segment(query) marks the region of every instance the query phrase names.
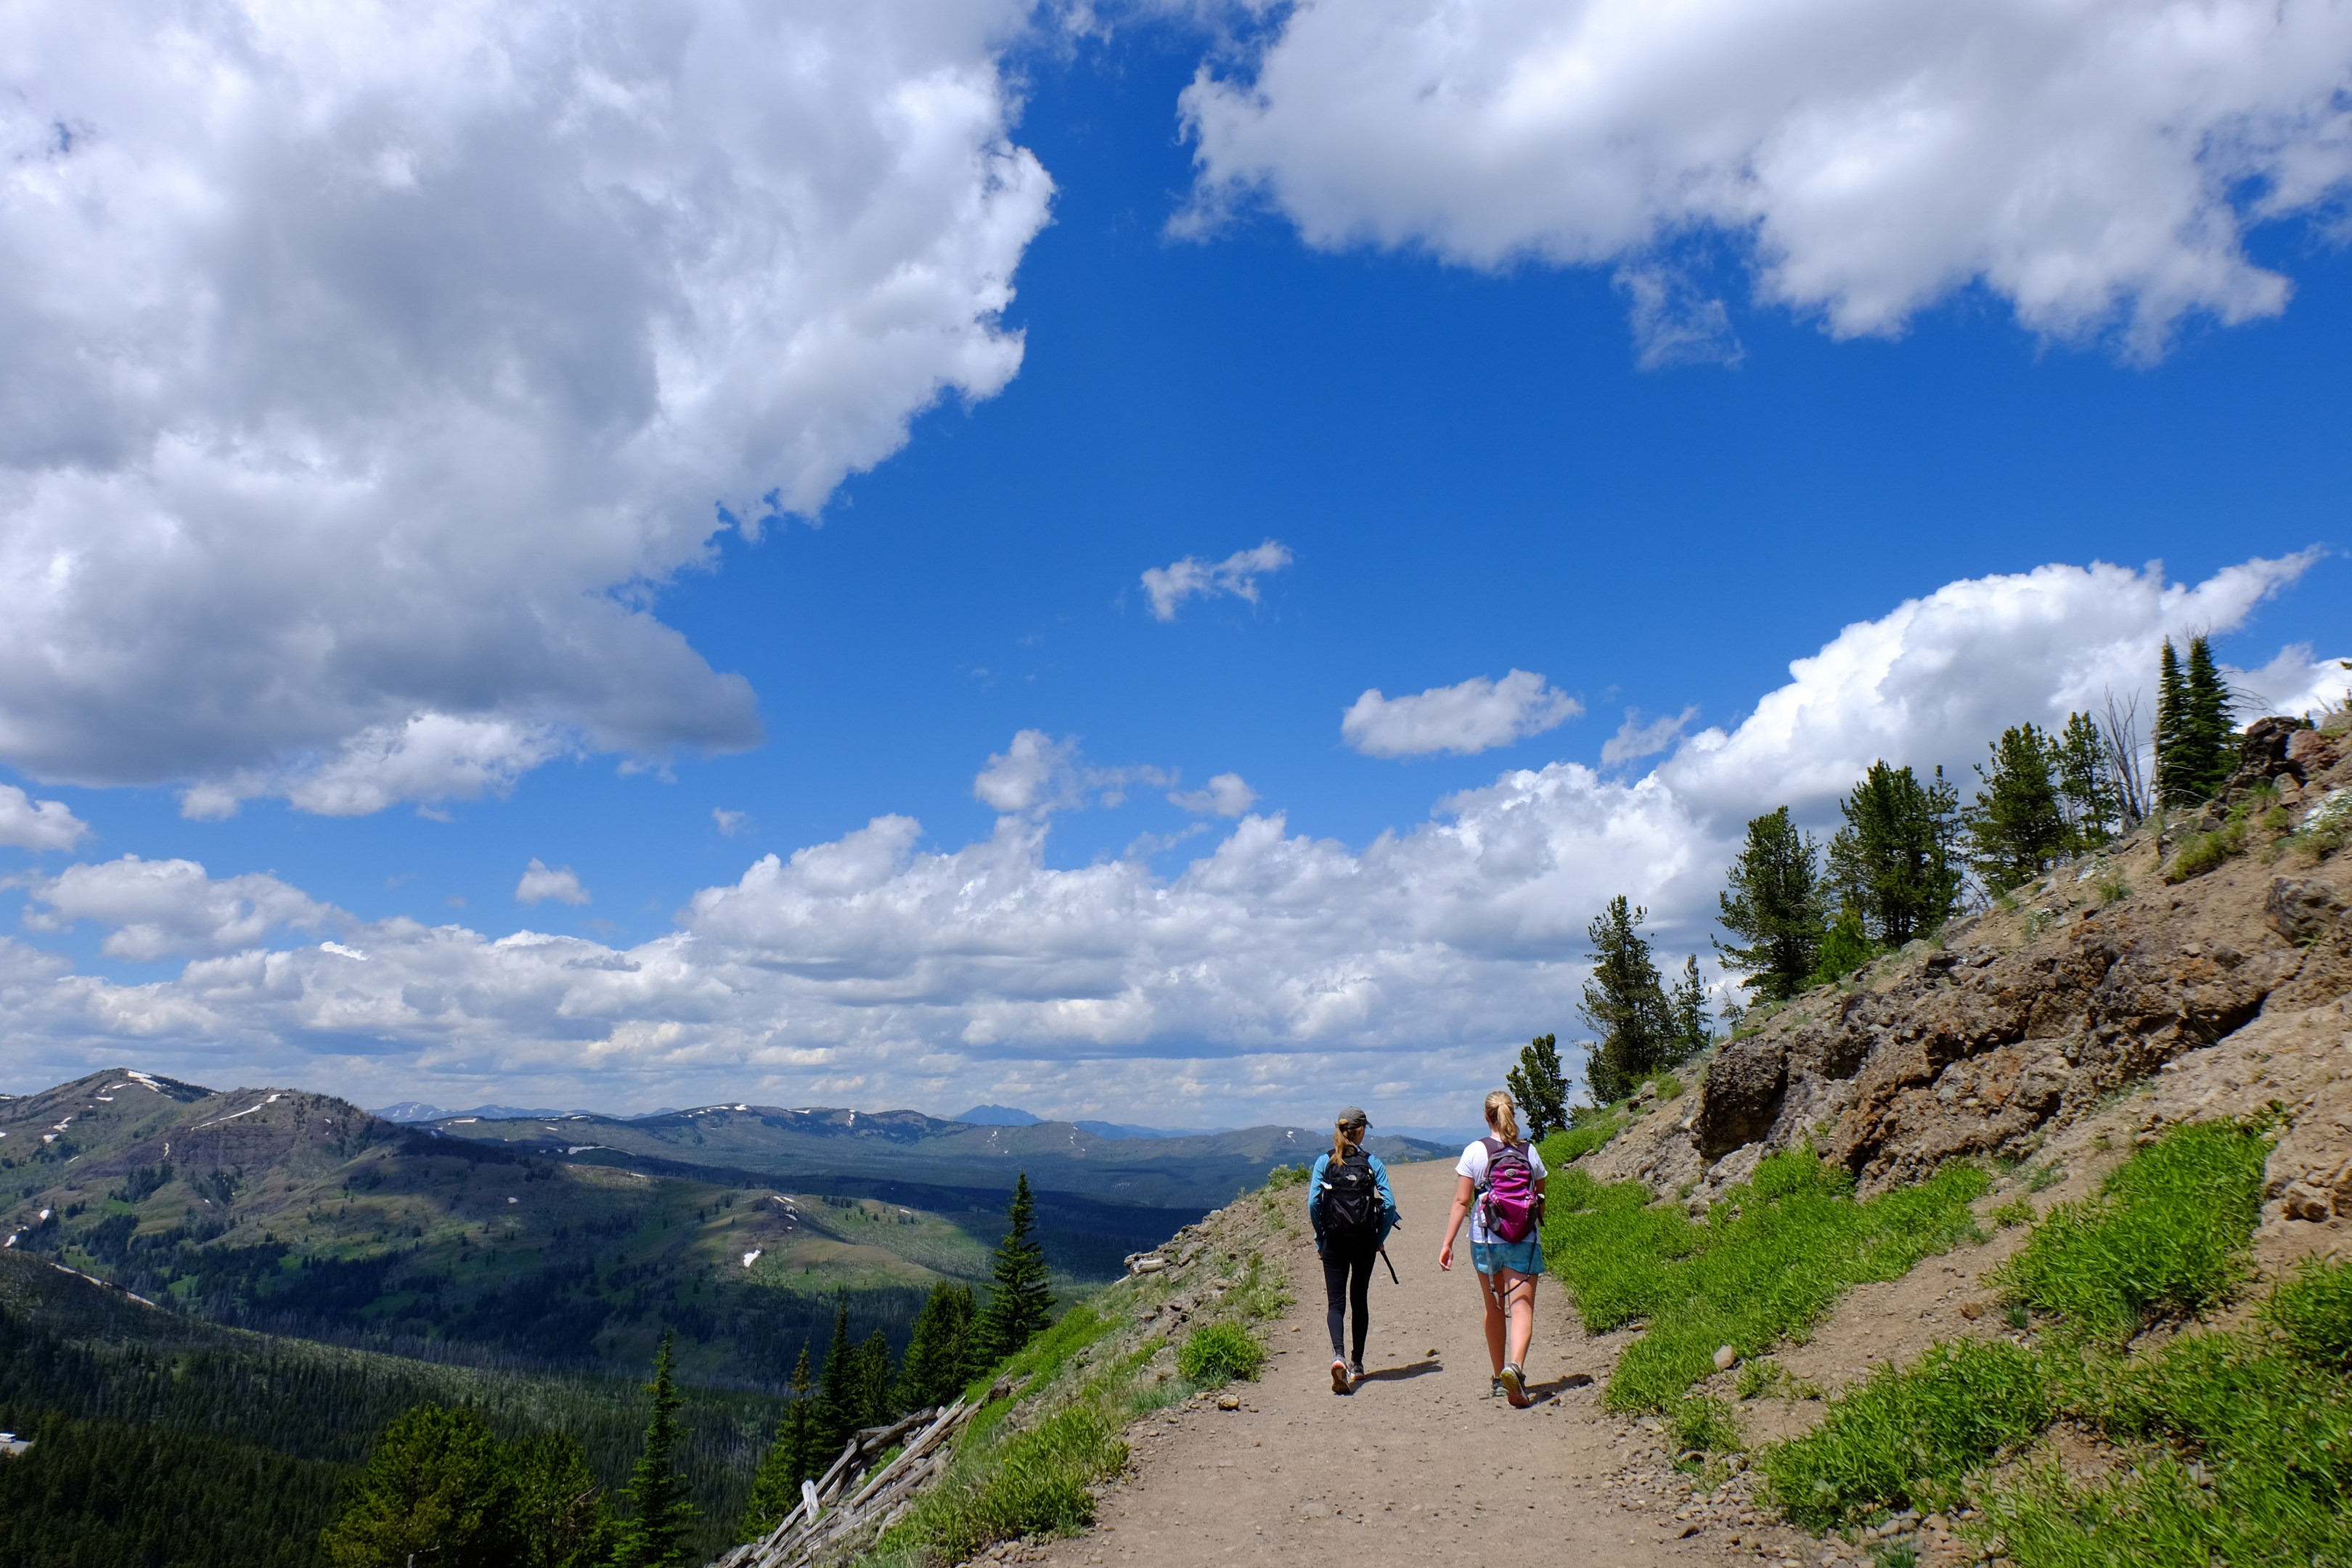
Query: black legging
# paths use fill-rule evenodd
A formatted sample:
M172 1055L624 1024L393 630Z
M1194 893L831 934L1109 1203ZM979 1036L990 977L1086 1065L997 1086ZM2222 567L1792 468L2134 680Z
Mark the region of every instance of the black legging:
M1377 1245L1360 1242L1350 1245L1335 1240L1328 1242L1322 1259L1327 1289L1328 1326L1335 1358L1347 1355L1342 1342L1349 1307L1352 1307L1354 1319L1352 1363L1361 1363L1369 1326L1369 1291L1378 1251Z

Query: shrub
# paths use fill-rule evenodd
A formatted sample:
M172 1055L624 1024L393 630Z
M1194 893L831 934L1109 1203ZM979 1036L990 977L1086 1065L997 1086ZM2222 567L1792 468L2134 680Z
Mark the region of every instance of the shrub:
M2107 1340L2127 1339L2158 1316L2192 1314L2224 1296L2245 1277L2247 1241L2258 1212L2269 1140L2259 1131L2229 1123L2205 1123L2175 1129L2118 1167L2092 1199L2058 1205L2042 1223L2022 1249L1990 1277L2018 1303L2058 1318L2076 1332Z
M1265 1186L1268 1192L1276 1192L1305 1184L1311 1173L1311 1164L1303 1163L1277 1165L1270 1169Z
M1964 1341L1937 1344L1907 1370L1883 1369L1834 1398L1822 1425L1804 1436L1767 1447L1757 1459L1771 1500L1795 1521L1815 1530L1859 1519L1885 1508L1946 1505L1958 1500L1959 1481L1970 1470L2031 1440L2053 1418L2053 1400L2033 1355L2007 1342Z
M2192 834L2184 838L2172 861L2164 870L2164 880L2168 884L2178 884L2217 868L2239 851L2242 845L2242 835L2230 825L2211 832Z
M1783 1337L1801 1336L1852 1284L1899 1277L1920 1258L1976 1233L1968 1204L1986 1189L1988 1178L1971 1167L1950 1166L1927 1183L1857 1204L1847 1173L1804 1151L1788 1151L1763 1160L1750 1182L1731 1188L1700 1225L1675 1207L1654 1206L1638 1182L1601 1185L1577 1170L1554 1175L1544 1237L1547 1255L1573 1294L1585 1330L1593 1334L1647 1319L1649 1330L1622 1354L1603 1398L1612 1409L1662 1408L1694 1382L1713 1373L1714 1351L1728 1342L1744 1357L1760 1355Z
M1255 1380L1267 1356L1264 1347L1247 1330L1234 1322L1218 1322L1203 1326L1192 1333L1178 1353L1178 1371L1188 1381L1206 1385L1220 1385L1235 1378Z

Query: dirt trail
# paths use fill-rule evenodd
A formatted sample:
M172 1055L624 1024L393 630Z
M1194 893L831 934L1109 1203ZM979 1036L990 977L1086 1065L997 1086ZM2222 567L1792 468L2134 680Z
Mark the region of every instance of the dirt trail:
M1823 1559L1823 1546L1785 1527L1675 1517L1690 1503L1652 1429L1601 1413L1597 1395L1623 1335L1588 1340L1573 1321L1556 1279L1543 1282L1528 1373L1541 1403L1522 1412L1487 1396L1489 1370L1466 1240L1451 1274L1440 1274L1433 1260L1455 1179L1444 1162L1391 1168L1405 1226L1390 1245L1402 1284L1376 1275L1366 1382L1349 1397L1331 1393L1320 1269L1308 1239L1291 1243L1296 1302L1268 1334L1276 1354L1260 1383L1236 1385L1244 1407L1229 1413L1195 1400L1131 1428L1132 1468L1104 1497L1096 1530L1023 1555L1071 1568L1147 1560L1155 1567L1330 1560L1332 1548L1433 1562L1443 1553L1512 1552L1549 1563L1645 1565ZM1832 1539L1836 1556L1859 1556Z

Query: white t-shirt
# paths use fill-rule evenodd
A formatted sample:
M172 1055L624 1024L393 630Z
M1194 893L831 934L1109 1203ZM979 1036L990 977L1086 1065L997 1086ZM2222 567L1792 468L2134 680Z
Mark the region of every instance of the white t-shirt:
M1467 1145L1456 1167L1457 1174L1471 1178L1475 1188L1483 1188L1487 1175L1490 1156L1482 1139ZM1480 1205L1474 1200L1470 1214L1471 1242L1481 1245L1492 1240L1484 1225ZM1525 1153L1536 1179L1539 1181L1548 1178L1548 1172L1534 1144L1530 1142L1525 1145Z

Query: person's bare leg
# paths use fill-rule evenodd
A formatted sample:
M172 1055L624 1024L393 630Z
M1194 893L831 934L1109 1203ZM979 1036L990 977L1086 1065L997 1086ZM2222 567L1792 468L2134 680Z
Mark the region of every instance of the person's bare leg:
M1536 1282L1533 1277L1513 1273L1506 1276L1508 1326L1508 1362L1524 1369L1532 1334L1534 1312L1533 1308Z
M1498 1376L1505 1363L1507 1316L1506 1303L1495 1276L1481 1274L1479 1279L1485 1304L1485 1331L1495 1375Z

